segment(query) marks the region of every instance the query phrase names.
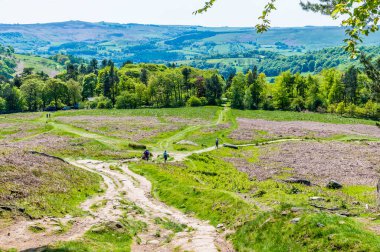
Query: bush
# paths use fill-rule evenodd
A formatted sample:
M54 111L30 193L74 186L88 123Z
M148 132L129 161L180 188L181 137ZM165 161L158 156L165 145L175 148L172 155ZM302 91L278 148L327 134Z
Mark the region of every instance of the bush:
M146 149L147 147L146 145L135 143L129 143L128 146L133 149Z
M202 106L204 106L208 104L207 98L203 97L200 98L200 99Z
M187 106L191 107L195 107L202 106L202 103L200 99L194 96L193 96L189 98L187 102Z
M380 108L379 104L376 103L372 101L369 101L365 104L364 108L366 117L375 119L380 117Z
M65 107L66 106L65 104L60 101L62 100L58 100L57 103L57 109L61 109ZM51 101L49 105L47 106L49 107L53 107L55 108L56 106L55 101Z
M305 103L302 97L298 97L294 99L292 100L294 101L292 101L290 106L291 110L300 112L301 111L305 109Z
M5 98L4 100L1 96L0 99L0 113L3 112L5 112L6 108L6 103Z
M345 106L343 102L341 102L337 105L336 110L335 112L341 115L343 115L345 112Z
M133 93L133 94L126 92L125 92L116 98L116 102L115 107L118 109L134 109L138 107L138 100L136 94Z
M112 102L109 98L102 96L101 96L97 98L96 97L95 101L97 105L96 108L101 109L112 109L113 105L112 106Z

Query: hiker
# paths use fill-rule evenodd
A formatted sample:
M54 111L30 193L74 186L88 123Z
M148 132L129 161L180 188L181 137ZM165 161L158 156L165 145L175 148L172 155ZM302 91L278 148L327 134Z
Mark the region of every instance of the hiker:
M149 158L150 154L149 150L146 149L143 154L143 159L147 161L149 161Z
M165 150L163 154L164 160L165 164L166 163L169 156L166 150Z
M216 138L216 143L215 143L217 150L219 145L219 140L220 139Z

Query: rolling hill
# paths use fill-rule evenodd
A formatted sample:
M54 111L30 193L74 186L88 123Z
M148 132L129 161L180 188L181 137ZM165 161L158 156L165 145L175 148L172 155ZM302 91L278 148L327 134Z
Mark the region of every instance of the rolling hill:
M316 27L274 28L263 34L257 34L253 28L248 28L184 26L173 26L111 23L102 22L96 23L77 21L67 21L69 22L38 24L0 24L0 44L9 45L15 48L16 53L25 54L34 54L38 56L48 57L59 54L67 54L86 59L96 58L100 60L106 58L111 59L119 65L126 61L163 63L174 62L178 64L187 64L202 68L218 68L225 76L234 71L243 71L254 65L263 65L261 70L269 76L275 76L281 71L287 70L303 72L315 72L319 69L327 67L336 67L350 61L337 59L345 53L341 50L323 51L329 48L342 46L345 36L343 27ZM379 48L380 42L380 33L375 33L364 40L364 45ZM315 54L323 54L327 57L317 58L310 57ZM54 64L50 62L51 69L55 70ZM376 55L379 49L371 49Z

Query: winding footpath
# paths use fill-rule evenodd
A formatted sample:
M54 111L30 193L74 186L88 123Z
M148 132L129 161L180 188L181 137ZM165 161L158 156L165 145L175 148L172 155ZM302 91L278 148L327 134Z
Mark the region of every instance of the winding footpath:
M150 182L145 178L130 171L126 164L109 163L93 160L80 160L78 161L70 161L71 164L101 175L104 180L106 190L104 194L89 199L82 204L81 208L90 214L85 217L75 217L67 216L63 218L45 218L40 220L26 221L21 221L7 228L0 231L0 248L5 249L14 248L21 251L25 250L32 251L60 241L70 241L79 239L93 226L111 221L116 221L121 218L124 213L120 204L121 200L132 202L137 206L144 210L144 214L134 215L134 219L147 223L147 229L138 236L141 242L135 242L132 247L132 251L172 251L176 250L183 251L233 251L230 245L225 241L223 233L219 233L213 226L208 223L186 215L180 211L170 207L153 198L151 194L152 187ZM174 234L164 230L156 224L156 218L166 219L189 227L185 231ZM66 225L72 223L67 232L61 234L57 233L57 222ZM30 231L29 226L42 225L47 229L43 233L34 233ZM97 210L92 210L91 206L100 202L108 202ZM110 165L119 165L120 171L110 170ZM154 235L161 228L162 232L161 238ZM171 240L167 239L169 235L172 235Z

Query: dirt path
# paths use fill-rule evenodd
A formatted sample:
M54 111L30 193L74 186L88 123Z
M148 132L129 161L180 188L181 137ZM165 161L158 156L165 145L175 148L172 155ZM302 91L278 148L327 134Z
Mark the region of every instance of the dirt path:
M130 171L126 164L114 164L91 160L72 161L72 164L87 170L98 173L103 177L107 189L104 195L91 198L81 205L82 209L89 212L89 216L80 218L67 216L63 218L45 218L41 220L31 221L22 221L5 229L0 231L0 247L4 249L15 248L19 250L36 249L60 241L66 241L79 239L87 231L94 225L110 221L116 221L122 216L123 212L119 207L121 200L126 200L132 202L145 211L144 214L134 215L133 218L144 222L148 224L147 230L138 236L141 242L133 244L132 251L172 251L176 249L180 251L232 251L231 247L224 239L224 234L219 234L214 227L207 223L186 215L178 210L170 207L155 199L151 195L151 183L145 178ZM168 220L179 224L183 224L188 227L185 231L174 234L173 232L164 229L155 222L157 218ZM67 226L69 222L72 225L67 232L59 235L57 228L58 222ZM39 233L33 233L27 228L37 225L44 226L46 231ZM106 205L101 207L96 211L91 209L91 206L102 201L107 201ZM109 169L109 165L120 165L122 172ZM161 237L156 237L159 230Z

